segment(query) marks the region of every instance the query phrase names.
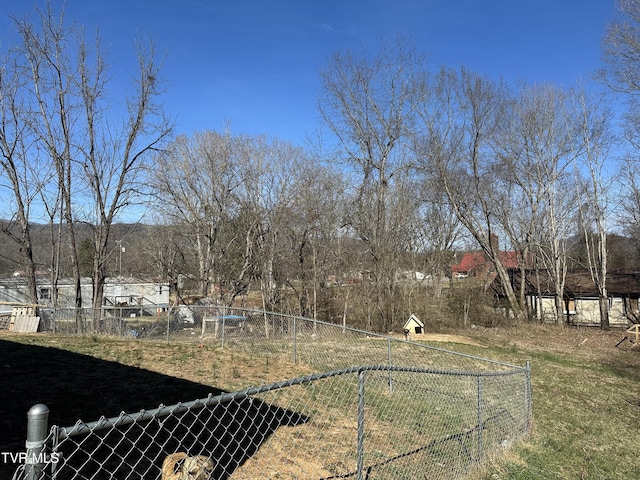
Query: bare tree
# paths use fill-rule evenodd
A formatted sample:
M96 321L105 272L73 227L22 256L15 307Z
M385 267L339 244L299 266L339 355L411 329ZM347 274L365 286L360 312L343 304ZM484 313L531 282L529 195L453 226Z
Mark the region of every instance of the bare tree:
M318 101L319 110L325 125L338 141L340 150L346 165L351 168L357 183L349 222L355 232L368 249L374 283L377 287L375 292L377 313L380 323L377 328L387 331L392 327L394 318L387 308L393 291L397 268L395 264L397 246L392 240L391 214L389 210L390 194L394 180L408 167L410 159L408 146L417 98L420 92L423 59L403 38L391 42L385 42L377 55L370 56L365 52L355 53L351 51L336 53L322 72L323 92Z
M29 125L36 143L51 159L56 171L64 222L68 236L76 289L76 307L82 307L78 247L74 227L78 213L74 206L82 202L90 205L88 219L94 230L93 287L93 308L97 313L102 305L104 283L106 276L105 264L111 224L140 195L145 163L169 134L171 129L156 101L161 92L159 77L160 70L153 49L138 49L139 69L132 94L126 98L125 119L119 126L112 119L118 116L108 89L108 69L98 37L91 48L81 28L66 25L63 11L57 19L48 2L43 9L37 9L39 24L24 20L14 19L22 39L21 52L26 60L24 73L29 73L29 90L36 113Z
M297 184L292 193L294 197L286 217L287 222L283 226L283 240L278 261L287 283L295 293L298 303L297 314L315 319L318 318L319 290L325 287L329 274L335 274L337 266L336 249L342 218L341 211L344 195L340 173L322 165L309 162L300 165L300 170L297 176Z
M630 103L628 113L628 120L636 124L640 118L638 109L640 98L640 40L640 2L636 0L617 0L619 15L608 25L603 44L603 54L604 68L599 72L598 77L615 92L623 93Z
M75 306L82 307L81 275L75 227L78 212L75 205L89 204L89 219L94 231L93 261L94 311L98 312L102 304L104 282L106 277L105 264L111 224L141 191L143 167L150 152L157 148L171 131L155 100L161 91L159 87L159 68L155 62L153 51L139 51L139 72L134 92L126 101L127 119L119 126L110 121L116 116L110 108L112 99L108 94L107 67L97 35L94 48L90 48L81 28L67 25L62 10L57 18L54 14L49 2L42 8L36 8L37 23L24 19L13 18L21 40L17 50L23 60L13 66L30 114L23 120L31 142L29 146L30 160L39 155L47 155L56 172L55 198L43 194L52 230L53 251L52 287L54 292L58 276L59 242L55 248L54 220L60 211L61 218L58 232L67 234L76 293ZM83 330L84 326L79 315L77 329Z
M607 220L610 215L610 209L612 178L608 172L610 165L608 153L612 142L609 124L610 120L608 110L604 108L601 99L595 103L585 92L580 92L581 122L581 161L576 170L576 181L582 201L580 216L586 247L588 267L599 297L600 324L603 330L609 330L609 301L607 289L608 255L608 241Z
M158 195L157 208L165 212L174 224L183 226L183 234L191 246L197 260L197 277L200 295L207 296L211 294L211 286L215 284L222 300L226 301L222 292L232 287L228 271L222 268L224 257L229 247L228 243L243 242L244 236L227 235L223 239L223 233L233 217L239 214L238 197L243 181L243 171L239 168L237 151L239 139L233 138L229 132L222 134L209 131L194 134L191 138L182 135L158 158L154 182Z
M442 292L442 284L451 273L450 268L454 258L454 250L457 244L463 239L464 228L458 219L436 174L429 166L423 164L418 169L418 173L409 187L410 191L405 194L403 202L412 204L412 212L407 215L411 220L407 227L409 229L406 245L407 252L412 259L411 264L418 270L426 275L422 280L416 279L419 283L433 286L434 297L440 297ZM425 153L422 149L426 146L418 140L415 145L415 154L419 159ZM422 138L419 134L416 138Z
M187 272L187 263L186 246L184 241L185 237L180 234L180 225L170 224L164 215L157 215L157 223L144 227L144 233L141 239L142 246L141 250L148 259L157 276L168 282L170 291L170 298L181 298L180 283L180 277Z
M36 152L29 148L33 138L28 128L30 113L30 107L24 95L24 78L21 74L17 52L13 51L8 53L4 62L0 67L0 179L4 180L0 185L0 189L6 191L5 198L9 199L14 214L8 223L3 223L3 233L19 245L20 257L19 264L27 279L27 297L32 304L38 304L36 280L36 272L31 235L31 207L46 179L47 169Z
M163 112L159 99L163 91L160 79L161 64L157 62L156 53L152 44L148 49L138 46L138 70L132 87L132 94L126 97L126 118L115 127L110 119L116 116L107 110L106 71L98 44L94 62L90 62L90 55L85 43L80 42L78 65L80 74L77 87L80 93L84 116L85 140L81 145L80 155L88 191L93 205L94 248L93 271L93 312L99 311L102 306L111 227L114 222L130 206L141 202L141 196L148 195L147 174L155 154L163 148L172 130L172 125Z
M301 185L300 179L306 163L306 156L301 149L287 142L260 136L256 141L250 157L245 158L251 162L243 166L248 173L250 181L245 182L243 201L247 211L254 220L253 225L257 226L254 249L254 253L260 281L263 305L266 310L282 303L282 291L287 284L286 276L279 270L279 262L282 252L283 239L290 224L289 216ZM284 255L292 255L291 249L286 249Z
M624 163L620 172L621 194L621 206L618 220L625 230L636 241L636 248L640 250L640 185L637 176L639 162L640 140L640 0L619 0L617 3L619 14L609 25L603 43L603 68L599 73L599 77L623 103L626 108L623 115L623 147Z
M264 308L279 304L283 286L287 284L286 275L281 275L283 266L278 260L292 256L289 249L282 256L284 228L293 220L290 215L305 163L305 157L301 149L284 142L264 137L233 136L229 133L204 132L191 138L181 137L159 158L155 184L162 207L171 215L173 221L182 225L195 253L201 295L210 296L213 285L219 300L229 305L239 295L246 292L252 280L260 280Z
M58 291L57 287L61 274L61 265L63 241L63 211L61 207L61 193L55 182L50 182L53 192L49 192L45 186L40 192L40 196L44 210L45 210L49 234L49 262L50 270L49 275L51 296L50 303L54 308L58 306ZM55 171L52 176L55 180Z
M501 181L501 200L498 204L504 207L497 216L511 243L521 252L521 278L526 279L526 270L534 267L537 280L543 266L554 288L556 319L560 324L565 322L564 288L568 262L568 240L572 233L577 205L576 193L571 187L573 170L583 150L583 142L580 135L579 112L576 93L551 85L540 85L530 86L525 84L520 87L509 108L509 122L504 123L494 147L499 163L496 172ZM520 282L520 301L524 302L525 282Z
M47 155L55 168L57 188L60 193L61 203L71 259L75 288L75 306L79 309L82 305L82 293L80 285L80 274L74 226L74 217L72 197L73 180L75 172L73 158L77 152L72 129L77 117L77 98L73 95L72 82L77 72L70 60L73 50L71 44L73 33L71 29L65 27L63 11L57 19L48 2L44 8L36 10L38 24L26 19L13 18L20 38L18 50L25 61L17 66L22 77L33 113L29 118L28 127L32 133L37 148ZM83 319L78 309L76 324L77 331L84 331Z
M505 86L488 78L477 75L464 68L458 72L443 67L432 79L420 111L421 125L418 152L422 170L425 174L434 176L442 187L448 204L460 222L477 242L493 265L515 317L523 318L523 310L514 291L507 271L502 262L498 243L494 241L500 229L499 215L502 201L498 194L498 168L492 145L503 123L509 119L505 116L508 97Z

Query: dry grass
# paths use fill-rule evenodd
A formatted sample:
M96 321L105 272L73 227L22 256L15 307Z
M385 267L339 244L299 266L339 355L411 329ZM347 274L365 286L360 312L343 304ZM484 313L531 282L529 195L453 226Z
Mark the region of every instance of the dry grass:
M637 451L640 440L640 349L631 349L629 342L614 347L624 334L620 331L604 332L597 329L526 325L517 327L494 329L477 328L460 331L441 332L444 336L422 338L454 350L517 364L531 363L534 407L534 430L528 438L514 447L507 456L496 459L481 479L595 479L640 478L640 462ZM0 451L18 451L24 448L26 412L31 405L40 402L47 404L52 412L51 424L70 425L80 418L91 422L102 415L113 416L123 411L132 411L204 397L209 393L238 390L249 385L263 384L309 374L307 367L200 343L196 341L179 343L150 342L92 337L67 337L44 334L21 335L0 331L0 367L4 377L0 397L3 412L0 418ZM322 472L316 460L302 449L298 454L282 448L278 437L287 436L291 427L280 427L249 462L237 469L232 478L304 478L304 471ZM306 426L296 427L296 435L304 442ZM8 478L8 466L0 464L0 478ZM344 429L352 432L353 426L344 424Z
M124 412L135 412L156 407L161 404L169 405L245 388L249 385L257 385L301 376L308 373L308 368L195 342L173 344L95 337L66 337L48 334L16 334L0 331L0 367L3 377L0 399L1 410L0 421L0 452L23 452L26 435L26 413L33 404L44 403L50 408L50 425L71 426L78 420L93 421L103 416L112 417ZM6 463L0 457L0 478L11 478L15 465Z
M640 443L640 348L631 348L630 342L624 342L619 349L614 347L625 334L619 330L604 332L596 328L583 328L532 325L506 329L484 329L468 331L469 335L491 347L487 353L510 362L521 363L528 360L531 364L534 411L534 430L532 435L514 449L510 455L495 462L487 479L615 479L640 478L640 457L637 453L637 447Z

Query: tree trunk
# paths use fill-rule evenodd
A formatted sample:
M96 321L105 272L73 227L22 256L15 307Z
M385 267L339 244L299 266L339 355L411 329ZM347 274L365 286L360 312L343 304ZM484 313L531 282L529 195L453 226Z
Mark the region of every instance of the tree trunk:
M601 329L606 331L610 330L609 311L609 300L605 290L605 292L599 296L599 307L601 323Z
M565 303L562 295L556 292L554 296L554 301L556 313L556 323L561 326L565 324Z
M28 221L21 219L21 238L20 245L21 265L25 272L27 283L27 295L30 303L34 304L34 305L38 303L37 289L35 268L33 256L33 252L29 226Z

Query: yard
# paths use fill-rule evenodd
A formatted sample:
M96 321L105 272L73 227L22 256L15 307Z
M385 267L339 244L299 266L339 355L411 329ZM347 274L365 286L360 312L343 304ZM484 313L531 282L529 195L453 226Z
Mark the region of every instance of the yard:
M640 440L640 349L630 347L628 342L615 346L623 335L622 331L602 332L598 329L527 326L499 330L476 328L428 339L450 349L521 365L531 362L534 411L534 427L531 435L511 448L506 457L495 459L482 479L597 479L640 478L640 462L637 451ZM250 384L261 384L309 374L305 367L214 347L198 341L169 343L93 337L67 337L44 334L15 334L0 331L0 366L3 376L3 387L0 391L2 410L0 417L0 452L16 452L24 449L27 410L35 403L43 402L51 409L50 424L71 425L78 419L90 421L127 412L201 398L208 394L236 390ZM0 460L0 478L9 478L14 466ZM275 472L262 470L260 478L296 478L292 471L289 476L270 476ZM424 341L428 338L416 336L413 340ZM296 454L282 451L283 456Z

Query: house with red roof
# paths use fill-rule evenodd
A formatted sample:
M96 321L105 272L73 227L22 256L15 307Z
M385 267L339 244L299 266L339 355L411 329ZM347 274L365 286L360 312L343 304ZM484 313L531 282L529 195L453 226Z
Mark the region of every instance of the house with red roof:
M483 251L466 252L458 264L451 266L452 277L481 277L485 278L494 273L495 273L495 267L492 262ZM519 268L518 252L508 251L498 253L501 262L507 270Z

